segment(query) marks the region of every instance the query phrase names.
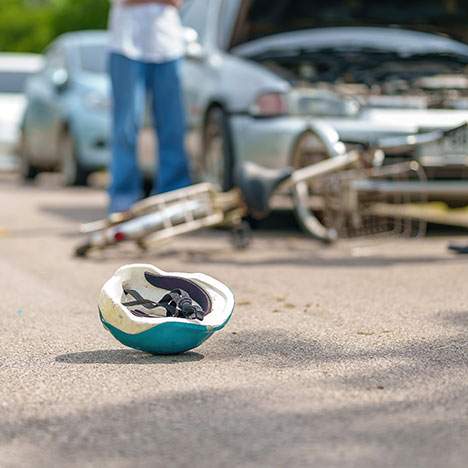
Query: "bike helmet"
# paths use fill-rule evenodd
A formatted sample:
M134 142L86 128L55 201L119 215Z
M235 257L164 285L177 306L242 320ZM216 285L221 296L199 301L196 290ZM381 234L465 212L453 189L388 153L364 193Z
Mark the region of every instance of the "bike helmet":
M198 273L167 273L151 265L135 264L121 267L102 288L99 300L99 308L100 318L105 328L120 342L129 347L154 354L175 354L184 352L199 346L215 332L221 330L230 319L234 306L234 298L230 289L220 282L209 276Z

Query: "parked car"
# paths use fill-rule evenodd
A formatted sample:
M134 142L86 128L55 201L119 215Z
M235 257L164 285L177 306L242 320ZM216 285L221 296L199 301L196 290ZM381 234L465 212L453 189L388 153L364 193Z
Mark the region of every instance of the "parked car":
M103 31L88 31L65 34L52 43L45 53L45 63L43 69L27 82L26 90L27 104L23 118L20 150L23 178L32 180L41 170L61 170L66 185L76 185L85 184L89 173L107 166L109 159L109 114L110 104L108 79L106 74L107 36Z
M26 102L23 93L26 79L39 70L42 65L42 59L40 55L32 54L0 53L0 167L2 169L12 169L16 167L16 146L18 142L20 125Z
M468 121L468 7L468 0L453 3L440 0L401 5L398 1L323 2L299 0L187 0L181 14L187 30L187 51L182 72L188 119L188 145L196 178L214 182L227 189L232 185L235 162L250 160L271 168L289 165L300 167L328 156L313 132L313 124L331 125L346 144L375 142L384 138L455 127ZM83 174L108 162L108 83L104 73L105 52L105 33L82 32L65 35L49 50L45 72L28 86L29 105L24 126L26 157L33 174L40 167L62 165L66 174L69 161L72 174ZM460 138L459 159L432 158L426 162L434 175L461 176L465 171L466 146ZM99 67L99 74L80 69L81 43L85 43ZM62 50L60 65L55 65L58 50ZM49 103L38 106L35 101Z
M27 105L24 114L21 127L21 142L19 149L23 179L33 179L42 171L61 171L65 185L85 185L91 172L107 168L110 160L110 110L111 106L110 91L110 83L107 71L108 55L108 36L106 31L83 31L69 33L59 36L45 51L43 69L28 80L26 88ZM139 141L139 151L141 163L147 180L153 178L155 142L150 126L148 108Z

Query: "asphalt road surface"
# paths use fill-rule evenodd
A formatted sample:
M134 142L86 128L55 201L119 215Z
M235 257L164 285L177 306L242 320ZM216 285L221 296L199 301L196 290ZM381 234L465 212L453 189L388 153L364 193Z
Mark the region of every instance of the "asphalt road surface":
M262 230L248 252L234 252L223 232L206 232L180 239L161 250L143 255L130 246L77 261L71 255L79 222L94 220L104 213L105 194L93 189L61 189L52 178L44 178L35 186L22 187L10 176L0 176L0 340L0 467L8 467L361 467L468 467L468 259L454 257L446 252L447 237L438 235L422 240L353 240L326 249L292 229ZM158 357L123 348L99 325L96 300L101 287L119 266L133 262L147 262L169 271L202 271L227 283L235 292L237 305L230 325L195 351L178 356Z

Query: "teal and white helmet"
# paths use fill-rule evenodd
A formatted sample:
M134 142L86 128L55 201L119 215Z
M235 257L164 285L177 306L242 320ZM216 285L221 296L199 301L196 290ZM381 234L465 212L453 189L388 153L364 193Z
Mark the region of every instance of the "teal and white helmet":
M199 346L214 333L222 329L230 319L234 306L234 298L230 289L220 282L209 276L198 273L167 273L151 265L135 264L121 267L102 288L99 300L99 311L101 320L105 328L120 342L126 346L154 354L173 354L185 352Z

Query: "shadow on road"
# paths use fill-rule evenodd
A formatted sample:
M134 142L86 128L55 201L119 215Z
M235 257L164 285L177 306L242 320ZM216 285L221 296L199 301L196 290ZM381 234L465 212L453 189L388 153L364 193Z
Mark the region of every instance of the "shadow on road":
M285 258L273 258L259 259L255 258L251 260L247 259L229 258L216 258L212 256L199 254L190 258L187 263L198 264L208 264L227 265L243 267L286 266L320 267L331 268L354 268L377 267L390 267L396 265L416 265L436 263L459 262L460 260L435 256L391 256L393 257L381 256L351 257L327 257L316 255L302 255L291 255Z
M200 361L204 359L204 355L199 353L191 352L178 355L164 356L156 356L138 351L126 349L114 349L112 350L99 350L65 354L55 357L57 362L72 364L169 364Z
M265 386L256 385L255 374L248 385L219 389L213 388L209 380L200 389L182 381L178 391L160 393L156 384L152 395L118 403L106 402L99 396L95 397L99 404L88 405L79 412L42 418L7 418L6 413L0 413L0 446L16 448L15 461L21 460L23 466L48 466L91 465L114 466L117 455L123 466L156 466L186 466L189 458L192 466L232 466L232 459L239 466L311 466L327 466L392 467L396 466L465 467L468 454L466 440L468 427L466 417L467 388L463 377L466 370L466 312L438 313L434 320L450 321L455 325L456 335L383 344L351 345L332 339L326 342L280 330L244 330L213 342L206 360L199 365L202 372L214 362L236 363L247 360L260 368L296 367L315 372L310 380L285 383L282 379ZM57 357L55 361L76 364L104 364L196 362L204 358L195 352L172 357L157 357L131 350L115 349L66 354ZM317 364L340 362L340 366L324 367ZM371 335L361 340L374 340ZM342 398L346 391L350 399ZM406 387L406 392L396 393Z
M63 206L43 205L39 207L41 211L47 214L51 214L57 217L76 222L85 223L101 219L106 216L106 210L102 207L90 206L89 204L85 205L78 205L76 204L72 206Z
M455 408L464 402L460 396L447 401L442 394L422 400L342 402L332 407L320 406L321 394L312 389L298 388L284 394L284 389L253 387L223 391L206 388L199 390L182 390L149 398L136 398L127 403L97 405L74 414L41 418L18 419L3 423L0 428L0 444L7 446L16 442L21 449L24 444L29 451L17 450L16 461L21 460L23 466L117 466L163 466L182 467L271 466L382 467L411 466L438 467L442 466L465 467L467 451L464 437L467 426L462 416L451 417ZM309 392L310 403L295 408L290 402L303 391ZM431 411L442 406L451 408L452 412Z
M444 317L445 321L449 323L458 328L460 328L468 330L468 311L455 311L444 315L446 316ZM467 348L468 346L468 335L467 337Z
M383 382L394 385L411 382L411 379L420 374L435 374L445 368L465 368L468 349L468 335L464 333L446 338L426 340L415 340L405 344L383 346L373 349L363 349L338 346L334 343L320 341L292 335L282 330L269 330L240 331L233 337L225 335L214 343L209 353L209 360L229 361L233 359L246 360L266 368L275 368L290 367L306 368L315 363L341 362L349 364L384 359L393 362L391 370L385 369L381 373L365 369L354 379L349 377L345 379L346 383L359 387L365 385L371 381ZM376 331L367 333L368 340L377 340L383 334ZM235 349L235 357L231 351ZM358 336L362 340L362 335Z
M97 252L88 256L85 261L97 263L121 261L144 262L144 263L160 261L165 258L178 259L187 265L212 265L231 266L245 268L256 267L260 268L268 266L274 267L289 266L305 267L346 268L389 267L401 265L454 264L466 264L466 258L461 256L437 255L384 255L374 254L359 256L352 256L348 250L344 253L333 247L323 246L313 241L310 249L299 247L293 245L297 238L291 238L291 243L283 236L281 240L286 242L278 249L274 245L275 240L265 236L260 240L268 242L272 241L271 245L263 245L258 248L254 244L245 251L239 251L230 246L227 237L225 247L213 246L205 246L197 248L186 246L181 241L174 247L162 245L145 251L141 251L131 244L113 247L101 252ZM212 233L202 235L204 240L208 240L217 235ZM285 253L277 254L278 251Z
M385 369L381 374L375 370L362 373L354 379L350 377L345 379L346 383L359 387L371 381L392 384L411 381L411 377L421 373L421 363L425 363L424 373L432 373L448 367L455 368L464 366L468 351L468 337L466 333L442 339L421 340L395 346L381 347L377 349L358 349L338 347L334 344L291 334L281 329L271 330L245 330L230 334L226 334L211 343L208 361L246 361L264 368L307 368L316 363L339 362L357 362L383 358L395 362L391 370ZM188 352L183 354L168 356L156 356L130 349L114 349L110 350L98 350L64 354L56 357L57 362L72 364L166 364L198 362L205 359L205 355L195 352ZM458 328L466 329L467 312L444 316L442 320L448 320ZM381 334L377 331L367 333L369 340L375 339Z

